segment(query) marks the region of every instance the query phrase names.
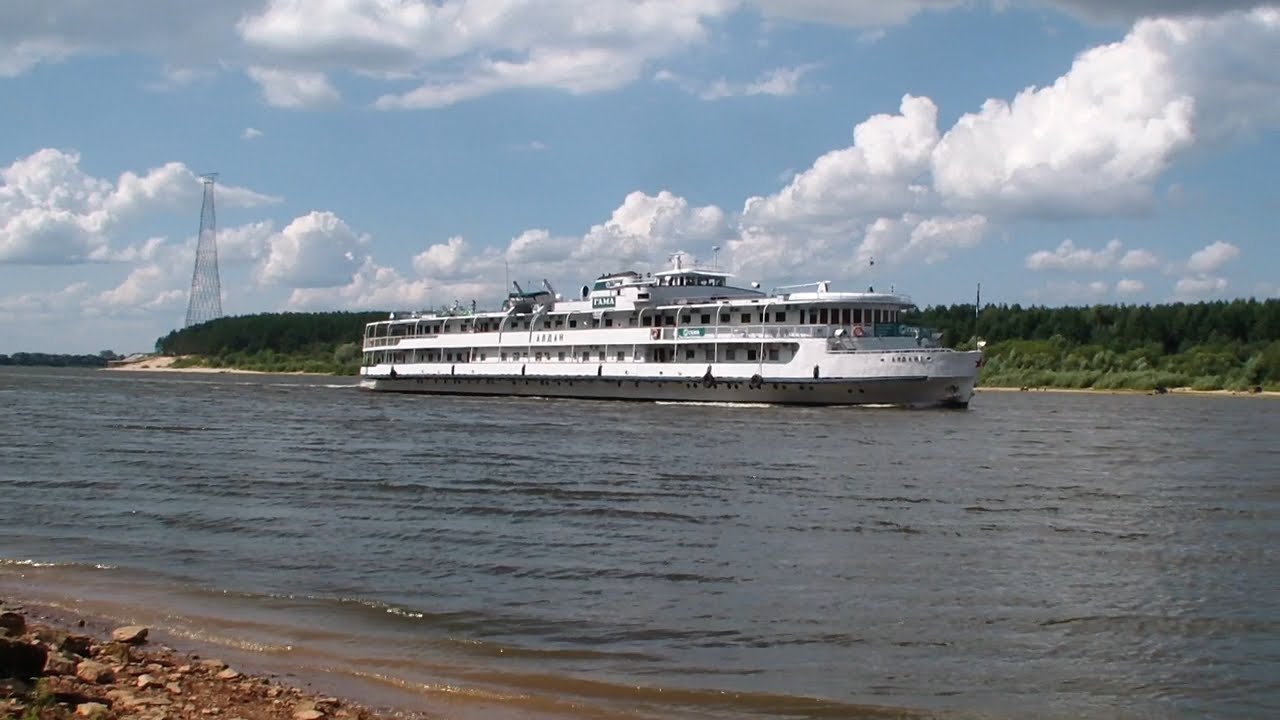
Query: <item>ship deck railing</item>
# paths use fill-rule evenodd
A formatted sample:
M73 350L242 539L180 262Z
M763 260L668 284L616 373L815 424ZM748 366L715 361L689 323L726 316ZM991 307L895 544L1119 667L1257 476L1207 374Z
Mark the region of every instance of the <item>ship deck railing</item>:
M669 342L714 342L756 340L822 339L844 336L856 339L862 337L885 338L923 337L918 328L894 323L852 325L705 325L646 327L604 327L509 329L502 333L500 344L513 346L555 344L574 344L568 334L594 330L619 331L623 330L644 331L645 335L612 344L627 345ZM479 336L476 340L488 340L477 344L493 345L492 339L484 336L496 336L496 331L474 333L470 332L446 333L409 333L400 335L369 337L364 339L363 350L370 350L394 346L403 340L444 338L463 338ZM537 333L567 333L563 341L551 343L536 340ZM594 337L591 344L601 344ZM536 337L532 343L528 342L531 336ZM652 335L655 329L659 330L657 336Z

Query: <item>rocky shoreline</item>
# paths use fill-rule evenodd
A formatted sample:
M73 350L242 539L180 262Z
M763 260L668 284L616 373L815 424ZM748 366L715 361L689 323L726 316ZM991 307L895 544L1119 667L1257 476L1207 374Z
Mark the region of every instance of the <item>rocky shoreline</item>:
M27 720L87 719L92 720L169 720L193 718L213 720L386 720L426 716L376 711L344 700L309 693L267 677L241 673L220 660L182 652L148 642L149 628L130 625L107 631L88 628L85 621L53 618L28 619L32 613L15 608L0 610L0 717Z

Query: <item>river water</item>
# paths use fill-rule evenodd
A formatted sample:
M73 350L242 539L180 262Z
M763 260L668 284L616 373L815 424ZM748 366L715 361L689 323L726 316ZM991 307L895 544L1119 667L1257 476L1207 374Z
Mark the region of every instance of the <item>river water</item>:
M463 717L632 718L1027 717L1252 718L1280 716L1280 400L1256 398L980 392L969 411L757 407L377 395L356 390L346 378L2 368L0 383L0 594L147 621L172 635L251 652L300 670L345 676L361 692L393 687L396 704Z

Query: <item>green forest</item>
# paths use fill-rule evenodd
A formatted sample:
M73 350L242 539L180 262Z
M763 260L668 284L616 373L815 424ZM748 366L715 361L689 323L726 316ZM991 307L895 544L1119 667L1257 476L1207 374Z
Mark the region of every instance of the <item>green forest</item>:
M360 363L362 331L368 322L387 318L387 312L328 312L324 313L271 313L223 318L172 332L156 341L156 351L165 355L183 356L173 367L196 366L278 372L305 372L350 375L357 374Z
M942 331L946 345L972 349L980 339L986 341L986 359L980 382L989 387L1041 387L1149 390L1186 387L1201 390L1229 390L1280 389L1280 299L1244 300L1148 306L1024 307L1017 305L987 305L978 312L973 304L929 307L912 315L907 321Z
M105 367L110 360L115 360L118 356L111 351L103 351L95 355L83 354L61 354L18 352L11 355L5 354L0 354L0 366L37 366L60 367Z
M986 305L979 312L974 305L930 306L905 316L903 321L943 332L943 342L951 347L970 348L985 340L986 359L980 383L992 387L1073 388L1146 390L1187 387L1202 390L1280 390L1280 299L1147 306L1027 307L1016 305ZM281 372L357 374L360 361L360 341L365 323L387 317L385 312L360 313L281 313L226 318L173 332L156 342L157 352L185 356L177 366L195 365Z

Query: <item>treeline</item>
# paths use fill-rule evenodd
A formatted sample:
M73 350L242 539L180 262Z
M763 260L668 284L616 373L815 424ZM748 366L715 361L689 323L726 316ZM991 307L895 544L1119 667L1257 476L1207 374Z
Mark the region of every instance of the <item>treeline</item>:
M22 352L15 353L11 355L0 354L0 366L41 366L64 367L105 367L109 360L113 360L118 357L109 351L105 351L96 355L82 354L57 354Z
M358 371L364 327L369 322L388 318L386 312L324 312L320 313L272 313L222 318L191 327L174 331L156 341L156 351L165 355L194 356L179 362L176 367L198 365L278 372L309 372L343 374L354 374Z
M1245 390L1280 387L1280 300L1245 300L1148 306L1106 306L1049 308L1012 305L987 305L977 312L974 305L936 306L917 312L908 320L944 332L944 342L953 347L971 347L980 339L988 342L981 383L991 386L1065 387L1111 389L1154 389L1162 387L1190 387L1207 390Z

